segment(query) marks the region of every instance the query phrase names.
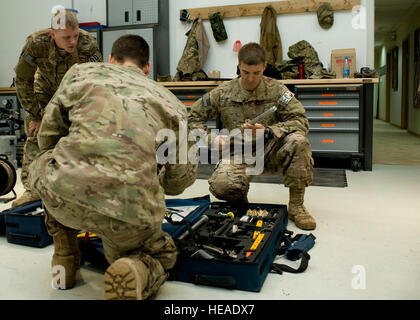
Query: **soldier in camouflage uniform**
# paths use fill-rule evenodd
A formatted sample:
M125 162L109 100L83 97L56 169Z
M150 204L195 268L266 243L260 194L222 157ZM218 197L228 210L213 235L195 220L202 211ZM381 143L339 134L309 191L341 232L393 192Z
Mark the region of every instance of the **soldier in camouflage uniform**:
M38 153L37 133L42 119L45 108L57 89L64 75L73 64L91 61L102 61L102 57L94 37L84 30L79 30L77 18L71 10L64 10L56 13L53 19L52 27L31 34L27 39L15 69L16 75L15 79L18 98L26 113L25 122L25 131L27 138L24 148L21 179L26 192L18 199L13 202L11 206L17 206L40 199L35 194L31 193L27 179L29 166ZM62 24L55 23L61 14L63 19Z
M249 129L263 129L265 142L264 151L264 174L283 173L284 185L290 189L289 208L289 218L295 221L296 226L302 229L314 229L316 225L314 218L310 215L303 204L305 188L311 184L313 177L313 160L310 144L306 137L309 127L303 106L286 87L276 80L262 75L266 66L265 51L259 44L251 43L242 47L239 53L239 62L240 76L222 85L206 94L193 105L189 118L189 129L207 129L205 123L209 119L220 117L224 129L231 131L236 128ZM231 159L230 163L219 162L209 180L210 190L217 198L234 202L247 202L247 195L252 176L246 174L247 163L235 164ZM252 119L274 105L278 106L277 112L254 125L244 124L247 119ZM221 146L225 144L223 135L218 135L211 143Z
M173 239L160 228L166 211L165 194L177 195L194 182L197 174L197 165L187 164L166 164L157 172L156 150L163 143L156 140L157 133L165 127L175 131L178 140L183 140L178 134L182 121L186 127L187 117L185 107L173 94L146 76L150 72L149 47L144 39L135 35L124 35L113 44L110 63L87 63L73 66L66 74L54 97L47 106L38 135L39 145L42 153L30 166L29 182L32 189L42 198L47 214L46 222L49 232L53 237L55 249L52 261L53 266L64 266L66 272L65 289L75 285L80 256L76 238L77 230L85 230L94 233L102 239L106 258L110 265L105 274L105 299L143 299L153 296L168 277L167 271L175 264L177 252ZM176 141L177 145L184 141Z

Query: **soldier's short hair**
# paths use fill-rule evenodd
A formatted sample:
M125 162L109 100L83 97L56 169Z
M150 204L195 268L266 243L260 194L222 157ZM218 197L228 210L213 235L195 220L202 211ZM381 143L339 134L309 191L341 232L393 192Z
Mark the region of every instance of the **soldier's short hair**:
M55 13L54 14L52 18L51 27L54 30L58 30L63 29L68 27L75 28L79 26L79 23L76 14L72 10L68 9L61 9L63 10L59 10Z
M150 51L148 43L140 36L136 35L129 34L122 36L114 42L112 47L111 56L115 59L121 64L127 60L131 61L141 68L147 65L149 61L149 57Z
M241 48L238 54L238 61L248 65L256 65L267 62L266 61L266 52L264 48L260 45L257 43L251 42L241 47Z

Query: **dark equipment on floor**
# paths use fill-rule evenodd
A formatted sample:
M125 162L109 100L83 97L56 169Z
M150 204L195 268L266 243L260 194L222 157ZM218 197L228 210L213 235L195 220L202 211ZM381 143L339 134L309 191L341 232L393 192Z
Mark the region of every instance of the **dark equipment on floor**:
M14 197L6 199L1 199L0 197L0 202L6 203L16 199L16 194L13 188L15 186L17 178L15 167L12 163L8 161L8 157L5 155L0 155L0 196L5 195L13 191Z

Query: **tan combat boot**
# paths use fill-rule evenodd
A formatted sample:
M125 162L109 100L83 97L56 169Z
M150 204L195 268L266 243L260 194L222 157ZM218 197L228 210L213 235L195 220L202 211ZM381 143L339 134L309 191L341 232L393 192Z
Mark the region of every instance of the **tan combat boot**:
M14 207L16 207L22 205L40 200L40 198L35 194L28 190L25 190L25 192L19 198L12 202L11 206Z
M146 288L149 275L149 271L144 263L139 259L125 257L117 260L109 266L104 275L104 300L143 300L142 292Z
M288 215L289 219L295 222L295 225L299 228L305 230L312 230L316 228L316 224L315 220L308 212L303 204L304 198L305 188L299 189L294 188L290 188L289 193L289 198Z
M58 289L69 289L75 286L77 279L77 273L80 269L80 252L77 240L77 235L73 232L60 231L57 235L53 236L54 247L55 249L54 254L52 259L53 275L54 280L57 276L56 272L60 272L60 269L53 268L59 266L64 267L65 275L65 283L56 283Z

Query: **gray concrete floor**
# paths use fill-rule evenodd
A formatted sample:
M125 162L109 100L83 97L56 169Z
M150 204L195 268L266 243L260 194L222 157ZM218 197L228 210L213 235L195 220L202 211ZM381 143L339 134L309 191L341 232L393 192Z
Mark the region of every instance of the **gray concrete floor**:
M336 299L361 300L380 299L420 299L420 181L420 166L407 166L374 164L372 172L363 171L355 172L347 170L348 188L309 187L306 194L306 207L317 220L317 228L312 233L317 237L315 246L310 252L311 257L308 269L302 274L269 274L260 293L201 286L180 282L166 281L155 298L161 300L205 300L282 300L315 299L327 300ZM81 300L102 299L103 289L103 275L99 272L86 267L81 268L81 282L72 290L60 291L52 288L51 283L50 262L53 250L53 245L41 249L7 243L4 234L0 239L0 299ZM250 189L249 198L251 202L288 204L288 190L281 185L253 183ZM208 183L204 180L198 180L178 198L186 198L208 194ZM19 180L15 189L19 196L24 191ZM296 232L301 232L290 221L288 229ZM8 208L11 204L0 204L0 211ZM296 261L289 264L296 267Z

